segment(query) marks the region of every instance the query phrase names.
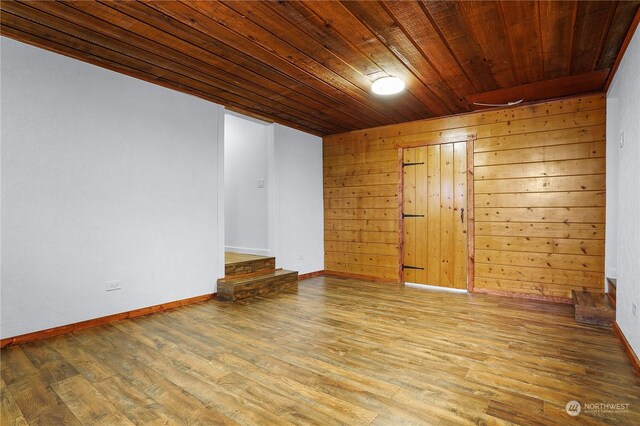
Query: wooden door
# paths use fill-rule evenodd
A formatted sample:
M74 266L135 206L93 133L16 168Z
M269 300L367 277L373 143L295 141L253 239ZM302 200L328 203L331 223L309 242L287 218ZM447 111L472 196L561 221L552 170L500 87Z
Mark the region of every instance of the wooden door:
M467 142L457 142L445 144L403 149L403 274L404 282L462 289L467 289L467 229L468 219L467 196Z

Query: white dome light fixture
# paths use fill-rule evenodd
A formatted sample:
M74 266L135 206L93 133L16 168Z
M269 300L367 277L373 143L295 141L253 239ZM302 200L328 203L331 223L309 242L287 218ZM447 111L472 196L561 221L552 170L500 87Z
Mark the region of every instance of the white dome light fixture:
M405 89L405 82L397 77L389 76L385 76L387 77L382 77L374 81L371 87L372 93L380 95L392 95L400 92Z

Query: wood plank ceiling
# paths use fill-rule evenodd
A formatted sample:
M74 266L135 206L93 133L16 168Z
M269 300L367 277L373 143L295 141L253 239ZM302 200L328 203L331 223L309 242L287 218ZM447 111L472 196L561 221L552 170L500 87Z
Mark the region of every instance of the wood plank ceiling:
M474 102L505 102L522 98L529 101L601 90L637 11L640 1L421 1L343 1L224 1L40 1L20 2L3 0L0 4L2 35L216 102L231 108L321 135L470 111ZM406 92L386 98L373 95L369 87L376 78L392 74L407 81Z

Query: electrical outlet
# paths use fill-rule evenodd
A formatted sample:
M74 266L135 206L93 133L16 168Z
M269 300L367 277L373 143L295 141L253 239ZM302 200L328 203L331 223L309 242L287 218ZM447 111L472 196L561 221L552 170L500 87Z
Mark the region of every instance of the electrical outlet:
M619 135L619 147L622 149L624 147L625 139L625 133L623 132L622 131Z
M106 290L107 292L121 289L121 281L111 281L106 283Z
M257 182L257 187L260 188L264 188L264 181L265 183L264 179L258 179Z
M632 306L632 315L635 317L637 314L637 307L635 303L633 303Z

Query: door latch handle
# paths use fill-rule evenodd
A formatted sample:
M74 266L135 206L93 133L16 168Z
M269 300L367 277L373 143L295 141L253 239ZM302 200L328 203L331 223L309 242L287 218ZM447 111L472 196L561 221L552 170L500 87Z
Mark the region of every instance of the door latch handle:
M461 222L464 223L464 208L461 208Z

